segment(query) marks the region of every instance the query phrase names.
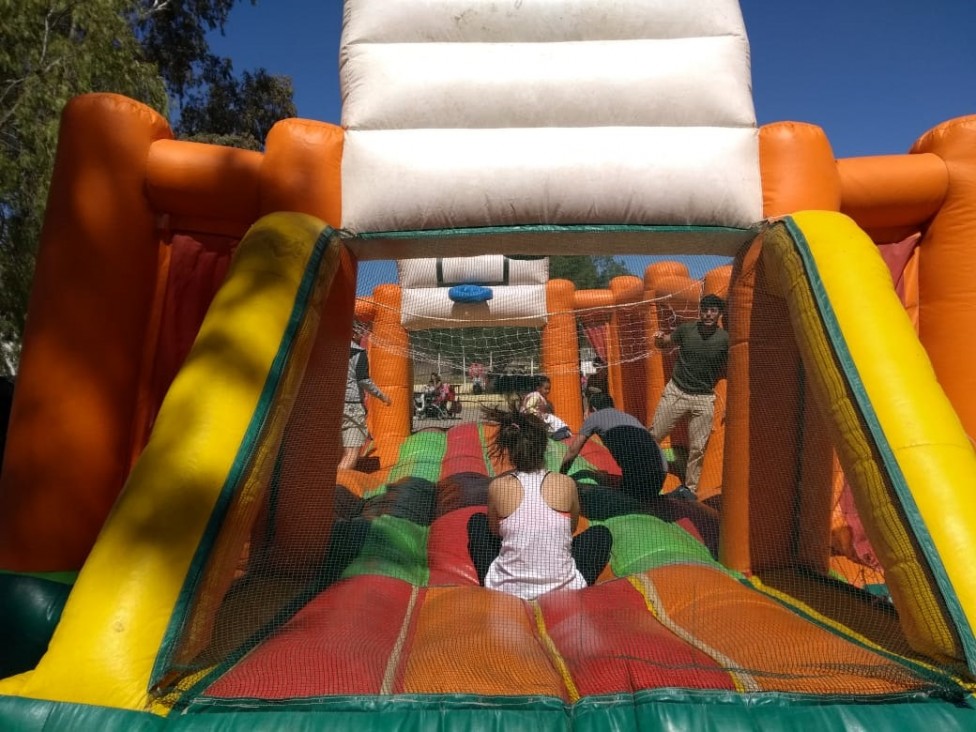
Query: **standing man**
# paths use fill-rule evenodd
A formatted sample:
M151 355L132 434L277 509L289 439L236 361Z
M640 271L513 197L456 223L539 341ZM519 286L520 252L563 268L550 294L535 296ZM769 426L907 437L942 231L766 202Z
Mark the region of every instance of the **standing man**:
M560 472L566 473L586 442L593 434L597 434L620 468L622 473L621 490L637 500L659 495L667 470L667 462L657 442L639 420L630 414L615 408L613 398L607 393L595 393L590 398L590 413L584 421L580 431L568 444L568 448L561 465Z
M701 298L698 322L680 324L672 334L656 333L654 339L657 348L678 346L678 356L671 378L665 388L653 418L651 434L659 442L670 433L681 418L688 417L689 452L685 474L685 484L677 489L676 494L690 499L697 498L697 490L702 468L704 453L711 432L715 397L714 388L718 380L724 373L727 362L729 343L728 333L719 326L719 318L724 310L724 301L719 297L711 294Z
M365 349L353 340L350 344L350 354L348 366L342 427L343 455L337 467L347 469L355 469L362 447L369 437L366 422L365 393L368 393L382 401L387 407L393 401L380 390L370 377L368 359Z

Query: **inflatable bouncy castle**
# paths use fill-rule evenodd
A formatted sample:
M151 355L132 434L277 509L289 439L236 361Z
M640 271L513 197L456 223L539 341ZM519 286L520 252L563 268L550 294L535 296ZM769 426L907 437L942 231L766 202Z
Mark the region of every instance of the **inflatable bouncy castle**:
M745 729L974 729L976 578L968 566L976 544L976 403L965 335L976 301L970 274L976 267L976 116L951 120L922 135L905 155L836 160L822 129L795 121L757 127L751 96L748 40L735 0L567 0L540 2L346 0L341 52L343 126L293 118L276 124L262 153L177 141L163 118L132 100L102 93L72 99L64 111L0 481L0 726L6 729ZM671 366L647 336L691 316L703 291L725 294L730 347L699 503L623 495L614 482L620 472L604 445L592 439L573 464L585 525L603 525L614 538L610 561L594 585L525 600L481 587L467 550L466 522L485 506L487 481L510 468L488 450L496 426L474 418L420 430L414 420L413 329L526 325L539 330L538 356L566 422L576 431L582 419L579 323L596 311L606 318L610 392L646 425ZM354 321L367 324L372 377L393 403L370 410L374 468L339 471L341 408ZM666 263L591 291L548 276L546 254L662 255ZM877 583L855 582L837 569L834 535L853 519L877 566ZM357 266L368 260L397 260L399 277L357 298ZM671 260L700 255L728 256L731 266L693 280ZM468 284L481 295L466 303L443 293ZM547 463L558 468L567 447L550 439Z

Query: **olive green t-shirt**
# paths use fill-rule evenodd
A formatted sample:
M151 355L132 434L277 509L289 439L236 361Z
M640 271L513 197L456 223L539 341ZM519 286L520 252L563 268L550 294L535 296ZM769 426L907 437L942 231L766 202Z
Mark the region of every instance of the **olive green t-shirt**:
M717 327L708 337L703 337L697 322L681 324L671 335L672 344L679 346L679 355L672 374L672 381L683 391L690 394L711 394L727 363L729 340L727 331Z

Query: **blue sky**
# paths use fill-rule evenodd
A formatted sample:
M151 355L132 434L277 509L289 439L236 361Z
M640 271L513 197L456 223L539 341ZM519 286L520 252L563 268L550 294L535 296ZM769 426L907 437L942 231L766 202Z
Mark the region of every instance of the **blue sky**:
M826 132L837 157L904 153L921 134L944 120L976 112L976 0L740 0L751 47L754 101L759 124L791 119L820 125ZM244 1L234 8L224 35L211 35L212 50L233 59L236 71L263 67L272 73L292 76L299 117L339 123L338 51L343 7L341 0L260 0L255 7Z

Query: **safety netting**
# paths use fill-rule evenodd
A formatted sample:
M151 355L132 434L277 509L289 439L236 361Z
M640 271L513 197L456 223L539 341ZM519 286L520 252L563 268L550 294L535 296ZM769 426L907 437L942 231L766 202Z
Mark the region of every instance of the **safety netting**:
M155 672L155 692L174 708L350 705L399 704L407 707L527 709L607 703L637 705L649 699L765 700L777 703L955 698L963 693L962 668L915 651L885 584L884 563L868 542L851 489L822 437L812 448L805 376L789 320L772 299L760 304L776 312L750 336L753 356L777 365L766 382L752 387L791 396L752 420L767 425L743 445L726 436L725 378L718 384L714 426L698 502L669 494L683 479L679 430L664 445L671 471L660 495L635 495L621 489L621 469L599 437L588 440L569 472L579 485L581 515L579 530L604 525L613 537L611 557L593 585L525 600L481 587L468 547L471 516L485 511L489 481L512 467L489 450L498 428L482 419L481 405L506 403L530 387L514 378L498 389L504 370L469 371L471 364L519 366L544 373L553 353L574 352L577 406L582 415L588 396L584 377L599 353L611 374L606 388L648 422L652 414L650 385L669 378L674 360L653 345L651 334L697 317L696 300L719 280L728 299L731 266L674 289L672 265L666 265L657 290L634 277L643 294L572 314L573 326L555 347L547 323L538 328L470 326L417 331L390 339L367 306L352 331L367 345L374 377L382 388L399 379L406 395L420 390L431 365L457 383L465 409L451 421L415 419L389 461L368 461L384 434L374 434L356 469L324 474L322 456L337 451L334 396L347 375L317 367L326 359L325 341L316 337L322 312L306 312L261 429L245 445L192 573ZM737 530L723 493L722 458L729 451L757 460L777 444L801 456L816 450L818 463L795 457L789 493L778 488L750 503L750 520L739 536L719 536ZM550 470L559 470L568 441L550 438L545 459ZM738 258L735 277L749 277L749 257ZM646 394L628 402L627 391L639 384ZM585 331L605 322L602 342ZM739 313L733 305L724 315L726 328ZM554 403L570 412L565 390ZM360 282L360 299L369 300L371 287ZM751 555L745 567L732 545Z

